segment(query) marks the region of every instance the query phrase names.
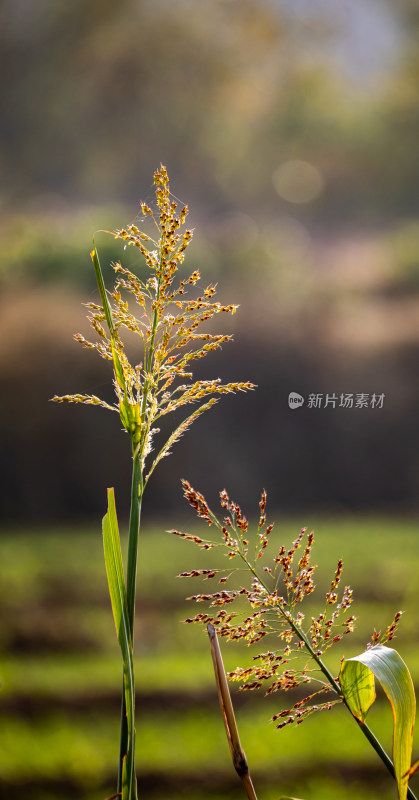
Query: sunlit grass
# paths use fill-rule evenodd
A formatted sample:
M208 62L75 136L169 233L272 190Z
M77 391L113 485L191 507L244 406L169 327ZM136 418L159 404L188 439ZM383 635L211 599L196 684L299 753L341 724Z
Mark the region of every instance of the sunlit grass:
M306 784L310 784L310 798L316 798L322 785L336 786L330 776L330 755L332 748L336 755L337 774L356 765L358 770L370 770L380 781L380 768L373 753L349 719L342 714L329 715L327 723L315 716L297 731L290 729L280 733L267 724L262 708L258 706L256 713L251 707L241 710L238 717L243 745L255 776L262 786L276 780L278 793L293 785L296 793ZM118 728L118 719L108 714L85 713L72 722L63 714L48 715L36 722L5 715L0 736L0 775L5 782L18 773L21 783L37 778L69 780L83 791L93 790L96 783L106 781L111 771L114 757L113 740ZM137 768L144 774L156 773L171 774L176 786L176 776L199 774L211 764L216 764L218 774L225 772L230 779L230 758L226 747L224 730L215 704L212 711L203 710L196 706L183 709L181 713L159 710L140 716L136 732L143 745L137 755ZM384 706L375 713L375 725L388 721ZM339 782L339 797L366 797L367 793L350 791L341 795ZM376 792L368 793L369 797L392 797L392 793L380 791L378 782ZM265 798L265 790L259 793Z
M87 763L93 753L92 774L106 775L113 758L112 740L119 721L108 714L84 713L71 723L64 713L48 715L36 722L5 715L0 736L0 769L3 780L12 777L16 769L22 778L37 774L65 777L83 772L86 778ZM358 734L355 725L338 713L330 714L326 724L320 717L312 719L298 730L276 731L273 725L267 726L266 715L258 703L256 712L249 706L237 714L243 746L255 772L284 770L293 772L303 760L305 769L321 763L326 767L329 762L331 745L337 750L339 764L351 763L376 765L376 756ZM183 708L182 712L159 709L140 715L137 726L137 736L143 743L137 757L138 764L150 771L194 771L212 760L228 772L230 768L230 757L226 746L224 729L215 703L211 711L195 705ZM384 708L376 713L378 727L386 714ZM26 755L23 763L19 748L24 750Z
M0 733L0 799L8 797L1 785L18 774L22 784L31 779L45 783L45 794L36 794L36 800L53 800L47 782L63 779L78 787L77 798L103 800L96 787L111 780L116 769L114 748L119 722L120 659L109 610L100 531L3 531L0 538L2 630L0 634L0 702L4 702ZM140 633L136 649L138 740L142 742L138 758L139 773L190 775L193 787L187 795L193 800L210 795L231 800L230 787L223 793L223 779L234 786L234 777L216 698L207 634L180 621L193 610L184 596L192 592L192 585L175 577L180 571L197 567L195 549L164 532L169 524L163 522L145 530L141 543L144 569L140 577ZM312 800L389 799L394 796L383 768L349 717L336 710L311 718L295 730L276 731L268 718L289 700L279 694L269 698L233 692L242 742L259 789L260 800L276 800L282 791ZM326 520L314 519L319 584L326 582L340 555L345 559L344 578L354 589L359 619L355 634L341 645L346 656L357 654L375 626L388 624L398 607L405 609L396 646L419 684L419 650L417 643L419 540L414 520ZM370 725L390 748L391 722L385 701L377 703L369 715ZM253 655L247 647L221 644L227 671ZM289 541L300 527L295 520L283 520L275 531L275 545ZM47 620L51 637L37 647L35 628L30 639L33 614ZM217 767L217 787L197 785L196 776L204 771L210 758ZM339 769L352 770L363 766L363 779L354 774L350 785L340 777ZM26 650L15 649L15 634L25 623ZM81 630L91 649L75 643L73 634ZM31 715L24 713L25 703L37 700ZM157 785L150 796L163 800L163 791ZM142 697L152 697L152 706L141 708ZM181 796L175 778L171 800ZM220 554L208 552L208 563L215 563ZM375 785L362 782L371 770ZM340 650L331 666L338 670Z

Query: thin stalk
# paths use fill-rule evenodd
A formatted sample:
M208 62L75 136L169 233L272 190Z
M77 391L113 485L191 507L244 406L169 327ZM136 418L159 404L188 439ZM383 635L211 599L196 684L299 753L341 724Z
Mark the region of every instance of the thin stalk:
M127 595L128 615L132 640L134 629L137 560L143 483L141 459L139 453L134 453L133 458L130 516L129 525L127 567ZM117 785L117 793L122 791L122 780L123 760L127 752L128 740L128 730L125 699L124 684L123 685L121 711L120 746Z
M395 774L393 762L383 748L379 741L366 723L360 721L350 712L358 725L370 743L382 760L392 776L395 780ZM407 788L407 797L410 800L417 800L416 796L409 786Z
M146 437L146 414L148 394L150 386L148 376L144 383L141 410L141 418L142 428L140 436L140 441L133 453L133 459L130 514L128 543L127 566L127 595L128 615L132 639L134 628L137 567L138 546L142 498L144 489L143 470L143 456ZM117 791L122 792L122 781L123 761L127 750L128 740L128 730L126 714L125 695L123 690L121 708L120 745L117 785ZM150 374L154 352L154 345L158 322L158 310L157 305L160 293L161 277L160 269L156 300L156 307L154 313L147 363L146 375Z
M128 615L132 639L134 629L138 544L139 538L141 509L144 486L143 475L143 456L146 433L145 423L149 382L147 377L144 384L141 411L142 428L139 445L133 451L133 459L129 529L127 563L127 595ZM121 708L120 745L117 785L117 791L122 792L122 781L123 761L127 750L128 740L128 730L126 714L125 695L123 690ZM156 306L154 313L150 344L147 361L147 375L150 373L154 351L154 344L158 322L158 311ZM159 298L161 276L159 279L157 294L157 302Z
M247 761L244 751L241 745L230 692L221 654L216 630L212 624L207 624L207 630L209 637L218 693L219 701L231 754L234 767L241 780L249 800L258 800L251 778Z
M131 630L133 640L135 609L136 581L137 565L138 545L143 487L143 481L141 457L141 453L133 453L133 460L131 494L131 501L129 527L128 544L127 569L127 596L128 614Z
M141 419L143 427L139 449L141 460L145 441L145 425L144 427L146 412L148 395L150 383L148 376L150 375L154 352L154 345L159 318L158 307L158 303L160 298L160 294L162 274L162 264L160 264L158 283L156 294L155 306L148 355L146 365L146 376L144 383L141 410Z

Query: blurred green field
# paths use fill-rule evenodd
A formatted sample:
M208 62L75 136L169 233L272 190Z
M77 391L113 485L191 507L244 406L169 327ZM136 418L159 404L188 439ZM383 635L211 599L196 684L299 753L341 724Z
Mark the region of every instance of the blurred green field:
M0 738L0 800L27 797L39 800L58 798L101 800L113 793L118 743L121 668L105 578L100 528L96 530L1 531L0 540L0 599L2 624L0 634L1 719ZM199 589L199 579L182 580L175 576L181 571L220 564L221 551L205 552L165 532L166 522L146 529L140 544L138 623L136 631L138 769L143 798L241 798L242 790L231 764L215 691L211 660L206 634L198 627L181 624L194 608L184 598ZM272 800L287 792L307 800L395 798L392 780L343 708L310 718L299 728L277 731L269 721L271 714L290 704L288 696L263 697L238 692L234 685L233 696L242 740L260 800ZM396 645L419 685L419 654L417 625L419 550L418 524L410 519L339 519L285 520L275 527L272 548L291 541L302 524L311 524L317 534L313 560L318 563L319 606L339 556L344 557L344 579L355 591L354 613L359 617L356 631L328 662L337 672L341 656L360 653L374 629L389 624L396 610L405 611ZM370 725L390 749L391 745L391 712L380 696L370 713ZM258 651L231 644L222 646L226 670L245 663Z

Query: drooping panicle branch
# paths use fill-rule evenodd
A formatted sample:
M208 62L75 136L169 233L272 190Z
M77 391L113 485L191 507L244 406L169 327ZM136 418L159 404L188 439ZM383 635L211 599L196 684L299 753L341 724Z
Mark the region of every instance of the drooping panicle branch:
M219 519L209 507L203 495L192 487L188 481L182 481L185 497L198 516L217 532L214 538L204 540L189 534L173 532L196 543L202 548L221 547L227 560L236 559L237 566L223 569L196 569L182 573L180 577L213 579L223 586L222 590L192 595L189 600L209 605L208 613L200 612L185 622L213 625L219 635L230 641L244 641L251 646L268 637L275 645L272 649L254 656L253 663L247 668L238 667L229 673L229 679L239 682L242 690L265 689L266 694L292 690L306 684L317 688L292 706L275 714L273 718L279 728L294 723L299 724L308 716L319 710L329 710L336 704L344 701L338 680L331 675L323 660L323 653L353 631L356 617L347 613L352 603L352 591L348 585L339 593L344 561L340 558L324 600L323 610L304 625L305 615L300 609L302 602L315 590L314 575L317 565L312 563L314 533L302 528L290 547L281 544L269 565L262 563L272 539L273 523L267 524L266 513L267 496L264 489L259 504L259 519L254 534L254 548L250 548L251 526L238 504L230 499L225 488L220 493L220 505L224 515ZM400 611L382 638L388 641L393 636L400 616ZM236 585L243 577L247 573L248 586ZM231 589L223 588L228 581L236 583Z

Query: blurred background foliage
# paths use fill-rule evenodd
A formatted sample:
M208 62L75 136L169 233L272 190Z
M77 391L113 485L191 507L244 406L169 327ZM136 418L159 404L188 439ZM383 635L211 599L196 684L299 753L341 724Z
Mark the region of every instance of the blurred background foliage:
M121 521L129 506L130 452L117 417L95 408L49 405L52 395L81 392L112 398L110 366L75 344L73 333L89 334L82 302L98 299L89 255L93 232L139 221L139 201L153 202L152 174L161 161L168 167L173 193L190 207L190 223L196 230L186 268L200 267L204 282L219 281L219 300L241 303L229 329L236 341L198 365L198 376L256 382L257 392L221 401L177 446L150 483L145 511L148 528L142 543L143 568L137 638L139 755L144 791L154 797L233 798L239 792L217 710L206 638L177 621L191 612L182 601L189 588L174 579L175 572L197 566L178 541L169 545L162 531L185 515L179 480L185 476L213 502L222 486L251 514L263 485L282 523L273 541L289 541L303 523L317 527L322 569L343 556L364 613L353 648L362 648L374 625L387 624L398 607L408 610L398 645L418 682L419 662L416 648L419 468L419 160L416 154L419 130L419 10L415 0L92 0L0 0L0 323L1 607L0 668L3 723L0 735L0 798L71 798L98 800L113 791L120 669L103 568L99 530L107 486L115 486ZM393 796L389 780L352 725L331 717L279 735L265 725L271 710L241 695L238 704L242 739L263 800L287 793L323 800ZM289 392L386 394L383 409L288 409ZM96 237L109 286L112 258L141 270L141 261L100 232ZM374 719L389 745L389 721L380 702ZM228 666L237 666L237 655L225 653ZM339 743L332 766L330 742Z
M416 510L419 478L418 376L416 367L419 337L419 160L414 156L419 133L417 11L414 0L346 3L267 0L134 0L57 3L52 0L3 0L0 9L2 122L0 136L1 195L0 252L1 312L0 322L1 414L3 512L7 518L54 520L93 516L103 508L103 485L125 485L129 470L128 443L121 440L118 424L92 409L52 407L46 401L55 393L101 391L111 376L91 354L79 351L70 336L85 324L80 302L96 296L89 254L92 232L138 219L139 200L152 201L152 173L161 160L168 167L174 193L191 207L190 222L197 229L188 265L198 264L206 280L220 281L220 299L242 303L234 324L235 343L205 362L205 375L254 380L260 387L254 395L224 402L194 429L160 472L149 495L149 510L159 512L174 508L179 500L178 476L185 475L213 494L224 483L234 492L256 493L265 483L275 504L288 511L306 508ZM288 393L386 393L383 410L287 409ZM103 264L117 257L136 269L134 256L115 250L111 237L98 236Z

